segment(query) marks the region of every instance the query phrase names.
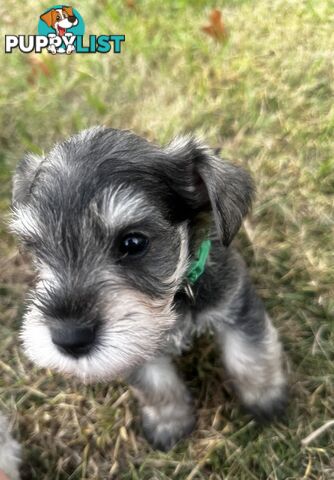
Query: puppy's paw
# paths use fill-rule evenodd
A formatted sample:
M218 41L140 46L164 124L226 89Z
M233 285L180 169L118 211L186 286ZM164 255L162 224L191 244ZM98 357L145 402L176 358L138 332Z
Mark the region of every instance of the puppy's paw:
M167 405L155 406L144 406L142 412L143 427L144 435L153 448L164 451L168 451L181 439L189 435L194 428L196 421L193 410L190 405L166 404Z
M75 51L75 49L74 45L68 45L66 49L66 54L68 55Z
M288 391L287 386L284 382L283 384L269 387L258 392L254 396L254 392L245 395L242 401L245 408L259 423L266 423L275 420L282 420L285 416L288 403Z
M47 49L49 53L53 54L54 56L57 52L55 45L49 45Z
M4 416L0 415L0 469L4 472L9 476L11 480L19 480L20 448L18 444L12 437L9 431L8 423Z

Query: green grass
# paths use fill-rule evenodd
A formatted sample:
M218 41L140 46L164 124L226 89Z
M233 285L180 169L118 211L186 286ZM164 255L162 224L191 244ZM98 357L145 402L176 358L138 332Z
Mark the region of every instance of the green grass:
M39 152L49 149L54 142L90 125L99 124L132 129L152 140L164 142L177 133L189 131L203 135L212 146L222 146L222 154L246 166L253 174L257 187L257 198L247 230L253 246L244 246L244 253L257 287L281 335L286 352L291 390L291 399L286 421L261 428L241 411L235 399L227 393L217 356L209 338L196 345L196 355L190 354L179 362L197 400L199 417L196 432L167 455L152 451L141 437L137 427L138 415L134 401L124 385L86 387L50 372L35 370L22 353L16 333L20 324L24 294L32 279L29 262L18 254L15 243L2 223L0 231L1 264L0 269L1 320L0 343L0 408L12 415L15 433L24 446L23 479L92 480L112 478L128 480L182 479L239 480L334 479L334 427L329 428L304 448L300 441L334 416L334 220L334 128L333 75L334 41L333 30L334 8L330 0L228 0L220 2L229 34L227 44L216 43L200 31L214 5L204 1L135 1L135 8L129 8L126 2L89 0L77 6L86 21L87 33L126 33L126 41L122 55L38 56L46 75L33 57L16 53L1 56L0 96L0 210L4 217L9 209L11 173L25 150ZM3 33L34 34L38 17L50 3L9 0L0 6ZM238 237L244 245L244 234Z

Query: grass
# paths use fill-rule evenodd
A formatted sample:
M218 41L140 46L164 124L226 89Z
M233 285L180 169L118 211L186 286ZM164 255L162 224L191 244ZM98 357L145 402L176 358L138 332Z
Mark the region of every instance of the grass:
M86 23L87 33L126 33L126 41L122 55L35 56L1 53L0 144L0 211L5 219L10 203L10 178L15 165L25 150L41 153L57 141L89 125L104 124L121 128L130 128L152 140L164 142L177 133L191 131L203 135L212 146L222 146L222 154L245 165L256 179L257 199L247 230L253 245L246 245L244 232L238 237L256 285L282 337L288 362L291 398L286 420L267 427L259 427L241 411L235 399L226 390L216 354L209 338L200 340L193 353L179 360L185 376L197 400L199 417L196 431L168 454L151 451L137 429L138 414L134 400L123 384L86 387L51 372L34 369L22 353L17 335L23 310L24 295L33 278L27 259L21 257L3 222L0 233L1 262L0 407L12 416L15 435L22 442L24 455L22 479L97 480L111 478L129 480L221 480L276 480L297 479L328 480L334 478L334 427L330 427L305 447L301 440L334 417L334 246L333 223L334 191L334 109L333 105L334 41L333 31L334 9L330 0L225 0L221 5L229 36L226 44L216 43L201 31L214 4L200 0L121 2L87 0L78 7ZM50 3L9 0L0 6L3 33L32 34L36 32L38 17Z

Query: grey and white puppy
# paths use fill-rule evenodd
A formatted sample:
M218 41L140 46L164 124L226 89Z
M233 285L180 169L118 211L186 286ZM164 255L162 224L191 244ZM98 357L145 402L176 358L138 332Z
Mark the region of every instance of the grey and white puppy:
M39 365L77 376L86 382L107 381L120 377L127 380L141 402L144 433L154 447L167 450L194 427L194 413L191 399L171 360L172 356L190 347L193 336L207 328L214 332L224 365L243 404L256 414L267 417L281 410L285 399L285 381L278 335L255 292L239 254L229 246L250 206L253 190L251 179L245 171L220 159L208 148L192 137L177 138L163 149L128 131L97 127L86 130L55 146L46 157L27 155L18 166L14 179L12 229L32 253L38 274L38 280L24 319L22 337L26 354ZM203 274L190 287L187 274L202 242L211 237L212 245Z

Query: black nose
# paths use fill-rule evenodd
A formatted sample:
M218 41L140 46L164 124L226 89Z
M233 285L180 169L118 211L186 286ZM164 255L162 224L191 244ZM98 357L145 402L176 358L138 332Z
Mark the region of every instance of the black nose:
M51 329L51 335L52 341L57 347L62 352L77 358L78 357L88 354L92 348L96 337L96 327L84 327L63 325L63 326Z
M74 23L76 21L76 17L74 16L69 16L68 19L71 23Z

